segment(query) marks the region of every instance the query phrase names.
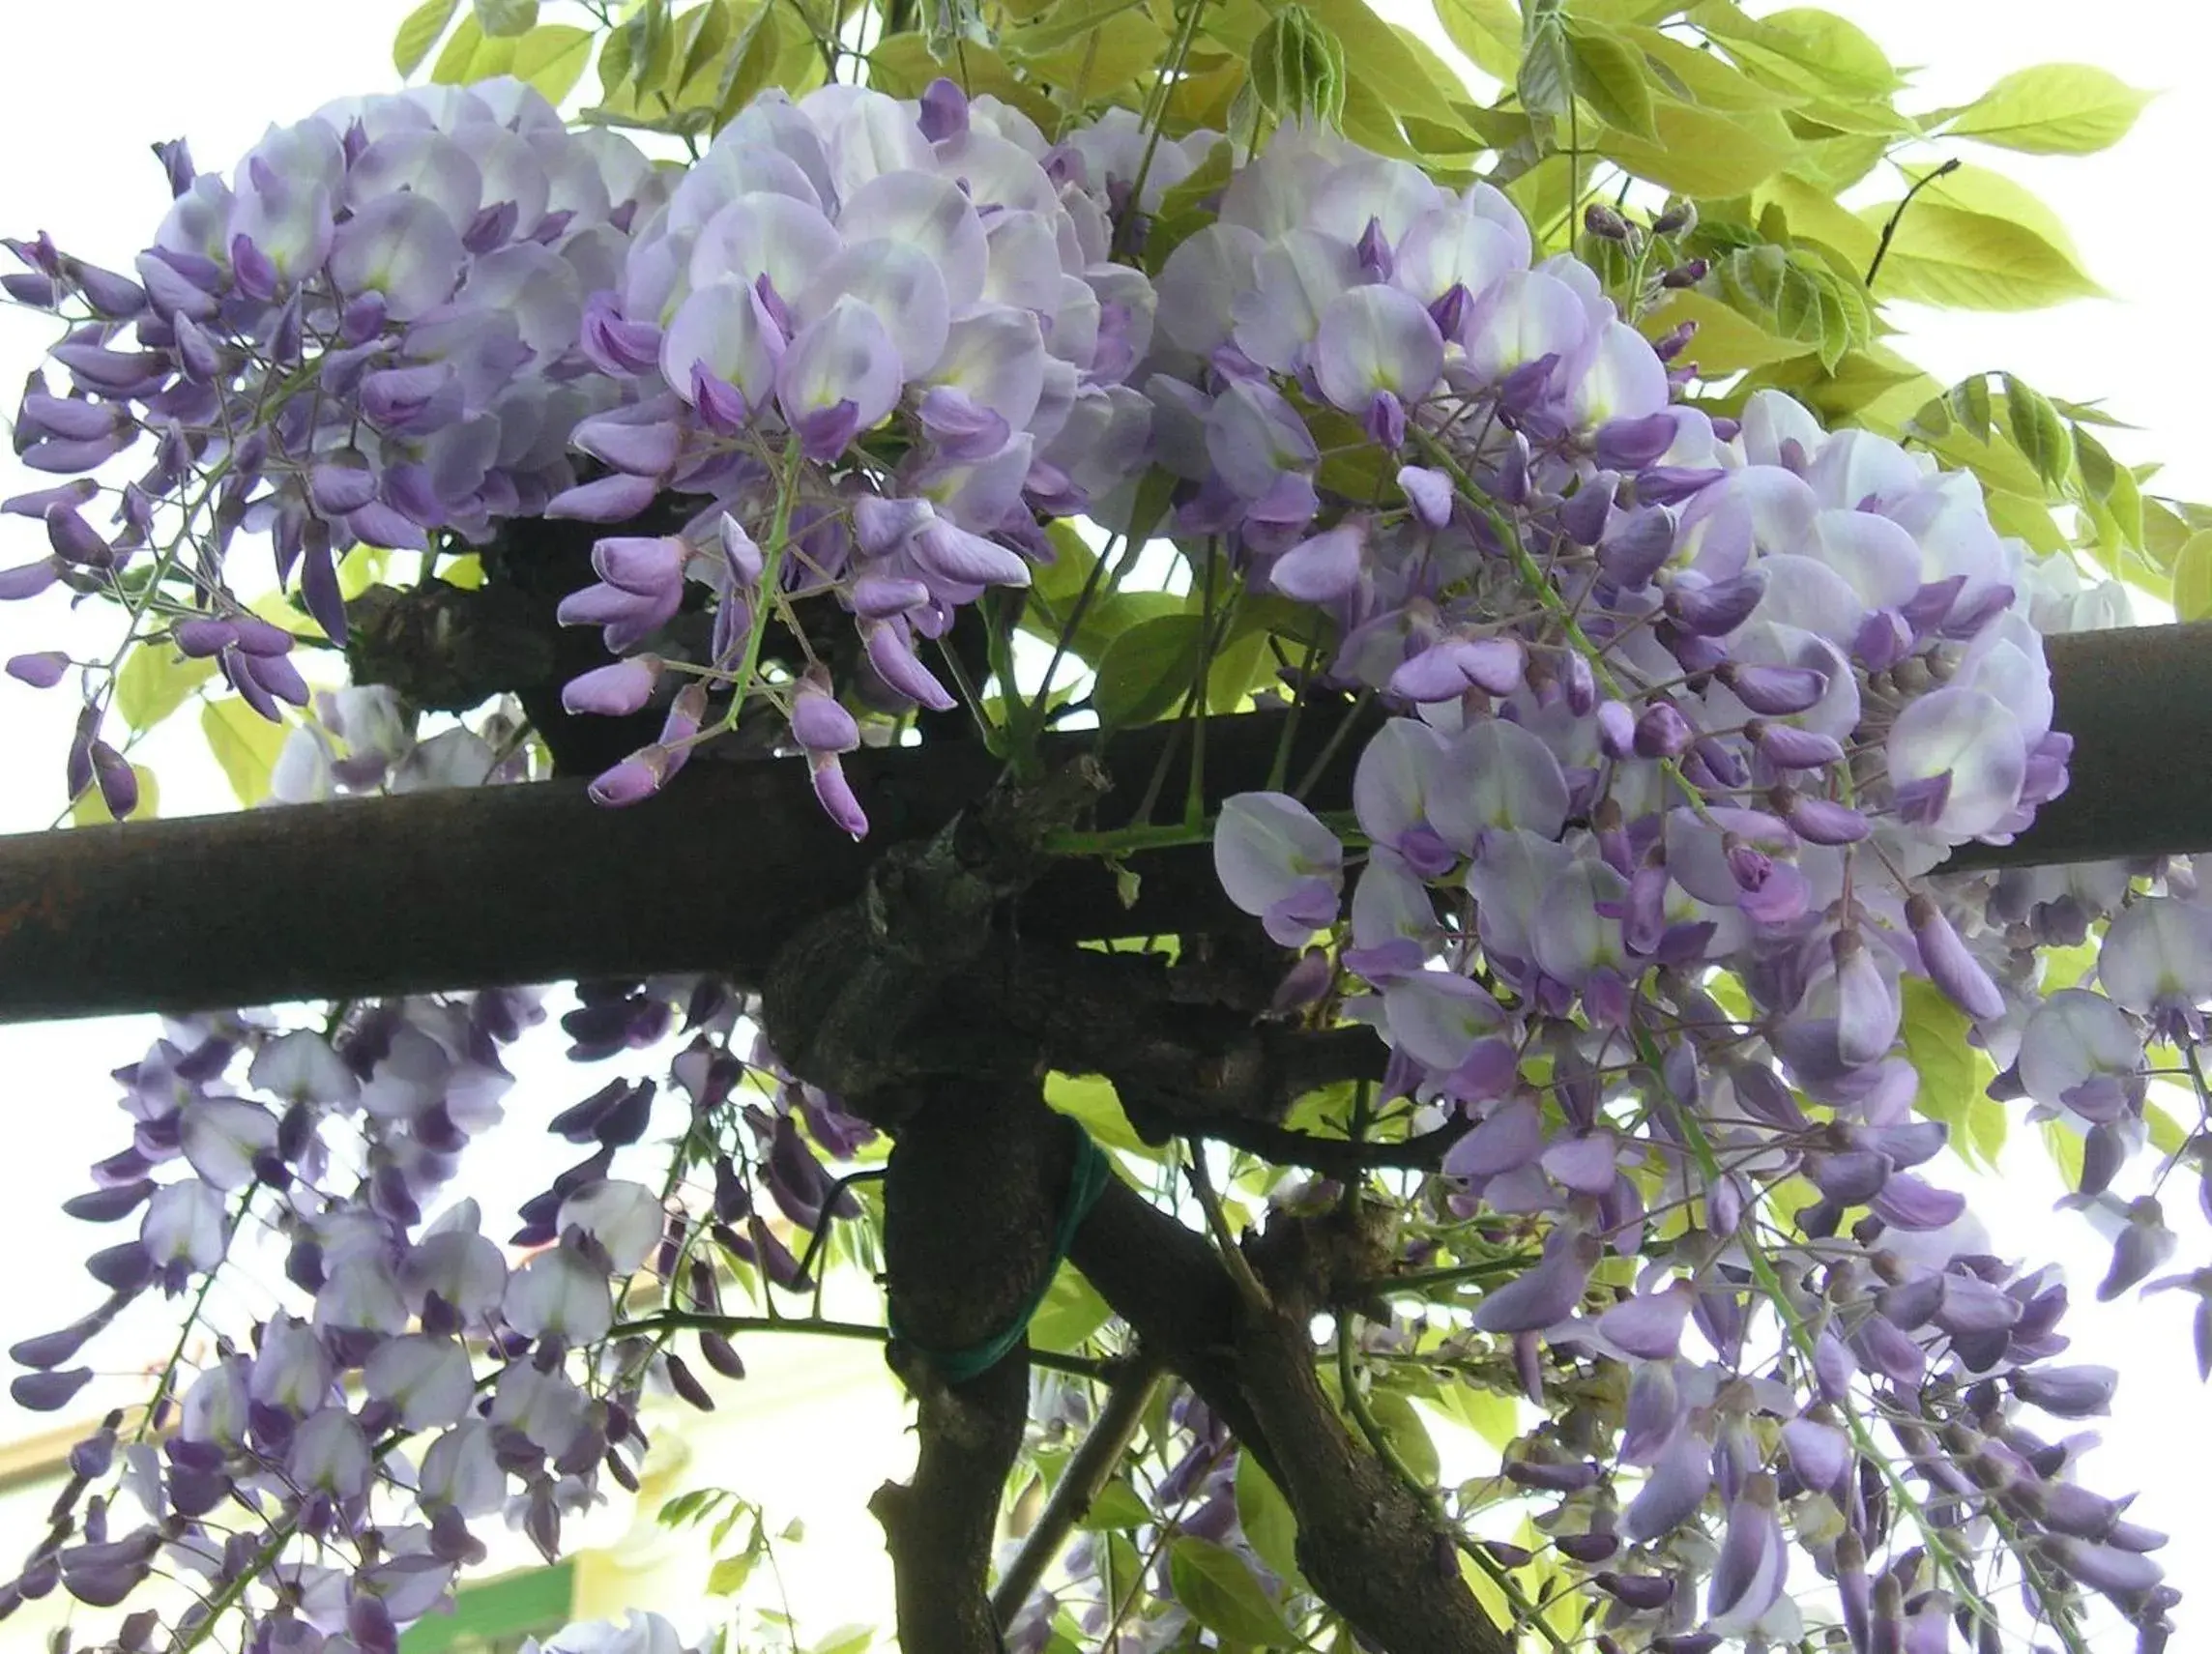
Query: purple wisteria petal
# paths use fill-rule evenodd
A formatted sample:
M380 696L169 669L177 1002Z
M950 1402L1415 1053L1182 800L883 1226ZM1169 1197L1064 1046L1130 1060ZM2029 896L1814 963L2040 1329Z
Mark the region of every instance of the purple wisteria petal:
M2212 907L2169 897L2151 896L2132 903L2111 918L2099 952L2097 979L2117 1005L2144 1015L2172 1008L2195 1008L2212 1000Z
M1308 893L1318 883L1327 897L1329 919L1333 923L1336 892L1341 888L1343 848L1337 837L1295 799L1277 793L1239 794L1225 801L1215 827L1213 853L1216 874L1231 901L1246 913L1261 916L1285 902Z
M1272 565L1267 577L1276 590L1296 600L1319 604L1332 603L1351 595L1358 586L1367 537L1364 522L1351 517L1343 523L1293 547Z
M1607 1310L1596 1321L1598 1331L1629 1353L1646 1360L1669 1360L1677 1353L1681 1333L1692 1304L1692 1294L1686 1284L1676 1282L1657 1292L1645 1293Z
M1377 392L1386 392L1407 403L1418 402L1433 390L1443 368L1443 343L1435 323L1419 301L1391 287L1366 284L1337 296L1322 312L1312 347L1312 370L1323 394L1342 412L1364 413Z
M691 396L695 367L736 388L749 406L761 406L776 388L778 363L785 345L781 335L764 321L754 290L739 281L718 281L690 292L671 319L661 338L658 359L662 372L681 396Z
M340 291L350 296L373 291L382 297L388 313L394 321L413 321L453 295L467 255L456 229L431 199L403 190L366 202L336 231L330 247L330 270Z
M776 375L776 398L787 420L800 434L812 458L833 458L854 435L879 424L896 401L902 385L898 352L877 312L855 297L842 295L821 319L802 328L782 357ZM818 426L826 433L834 427L843 434L815 441L808 432Z
M1727 1637L1749 1631L1780 1599L1788 1573L1788 1546L1774 1506L1771 1480L1761 1475L1751 1478L1745 1494L1731 1505L1727 1532L1708 1586L1706 1627Z
M1540 1109L1531 1097L1514 1097L1499 1105L1471 1131L1448 1148L1441 1168L1447 1175L1478 1180L1489 1178L1531 1163L1542 1150L1544 1142Z
M1578 1305L1601 1248L1593 1238L1559 1228L1547 1242L1544 1257L1535 1267L1485 1294L1470 1320L1476 1329L1491 1332L1541 1331L1566 1319Z

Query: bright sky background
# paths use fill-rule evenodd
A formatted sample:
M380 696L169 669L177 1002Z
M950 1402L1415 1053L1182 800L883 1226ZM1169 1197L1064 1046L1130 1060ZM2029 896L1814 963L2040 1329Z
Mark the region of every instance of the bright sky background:
M1906 64L1926 64L1915 107L1965 102L2008 69L2063 57L2101 63L2139 86L2168 89L2119 151L2083 160L1971 153L2036 189L2069 225L2111 298L2012 318L1906 313L1903 350L1947 380L1989 366L2016 368L2044 391L2105 405L2144 429L2114 436L2123 458L2166 462L2161 490L2212 499L2212 350L2200 297L2211 241L2197 179L2212 150L2212 100L2186 79L2212 60L2212 8L2160 0L1830 0ZM185 134L200 165L226 169L273 119L294 120L332 97L390 86L389 42L402 0L76 0L51 5L8 5L0 92L0 230L24 236L45 227L68 249L127 272L165 206L166 190L149 143ZM2103 1307L2087 1301L2106 1252L2078 1220L2049 1215L2055 1181L2023 1135L2004 1176L1974 1191L2004 1248L2066 1262L2080 1297L2070 1321L2081 1358L2119 1364L2129 1376L2090 1479L2103 1492L2143 1489L2139 1519L2174 1533L2166 1567L2186 1587L2212 1552L2199 1488L2212 1464L2200 1425L2208 1400L2191 1369L2184 1298ZM0 1345L57 1326L88 1307L94 1291L74 1262L105 1239L52 1213L91 1162L128 1141L105 1072L143 1051L151 1018L0 1030L16 1189L0 1213L0 1256L10 1260ZM70 717L66 688L41 694L0 679L0 831L35 830L53 819ZM518 1136L582 1093L554 1038L528 1044L512 1111ZM0 655L106 637L103 614L75 629L54 600L0 608ZM212 767L164 764L157 747L165 812L230 807ZM32 365L52 333L42 319L0 311L0 382ZM0 518L0 567L44 552L37 524ZM0 1441L47 1427L0 1398ZM2212 1618L2200 1602L2184 1606L2178 1648ZM36 486L0 452L0 489ZM2212 1261L2200 1227L2183 1265Z

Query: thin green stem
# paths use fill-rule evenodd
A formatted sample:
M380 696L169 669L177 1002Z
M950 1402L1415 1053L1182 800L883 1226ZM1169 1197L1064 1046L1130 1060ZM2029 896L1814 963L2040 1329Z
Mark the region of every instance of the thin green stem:
M1380 1425L1358 1385L1353 1363L1352 1312L1339 1309L1336 1344L1338 1380L1344 1406L1375 1455L1423 1507L1440 1530L1498 1586L1513 1609L1517 1623L1531 1625L1557 1654L1571 1654L1570 1646L1548 1622L1504 1567L1452 1520L1436 1489L1408 1465Z

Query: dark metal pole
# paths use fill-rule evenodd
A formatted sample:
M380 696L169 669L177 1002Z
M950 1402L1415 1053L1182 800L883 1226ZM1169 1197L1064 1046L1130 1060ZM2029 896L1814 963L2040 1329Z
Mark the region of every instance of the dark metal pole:
M853 895L883 844L930 832L994 781L999 768L976 744L856 754L849 769L878 831L865 845L849 842L822 817L797 761L692 765L661 798L628 810L598 809L573 781L451 792L0 837L0 1023L153 1009L223 1008L275 1001L714 969L754 976L797 925ZM2075 737L2072 785L2012 847L1974 847L1952 866L2032 865L2212 849L2212 624L2103 632L2049 640L2060 726ZM1226 913L1204 846L1138 856L1137 902L1124 908L1111 872L1088 861L1061 868L1033 892L1021 921L1041 935L1097 939L1171 932ZM1208 791L1216 797L1263 785L1281 731L1280 713L1212 719L1206 745ZM1171 740L1178 778L1189 750L1180 730L1156 725L1117 739L1108 756L1129 800ZM1310 798L1317 807L1344 807L1357 740L1344 741ZM1295 776L1325 740L1330 719L1310 712L1299 729Z

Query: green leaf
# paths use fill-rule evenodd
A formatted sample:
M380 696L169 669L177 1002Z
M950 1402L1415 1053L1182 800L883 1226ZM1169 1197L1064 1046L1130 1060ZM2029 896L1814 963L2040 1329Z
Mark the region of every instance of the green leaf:
M1131 1124L1111 1083L1099 1077L1078 1078L1055 1072L1048 1075L1044 1094L1049 1108L1079 1122L1101 1146L1153 1159L1159 1158L1160 1150L1145 1143Z
M152 730L174 712L196 687L215 674L215 660L181 656L166 643L141 643L131 650L117 676L114 706L131 731L141 733Z
M487 39L475 15L463 15L432 68L430 78L435 83L465 85L510 72L516 45L514 39Z
M1905 208L1877 278L1881 296L1969 309L1999 311L2038 308L2074 298L2101 296L2103 289L2084 272L2049 208L2007 180L1992 186L1986 173L1963 193L1951 190L1952 177L1928 187ZM1877 229L1897 211L1894 203L1866 208L1860 218Z
M1123 13L1142 8L1147 0L1059 0L1056 4L1019 25L1003 30L998 38L1001 51L1011 59L1022 60L1053 52L1081 42L1085 36Z
M1250 1452L1240 1452L1235 1477L1235 1495L1240 1528L1263 1562L1296 1589L1302 1577L1295 1554L1296 1521L1281 1492Z
M2079 1191L2081 1182L2084 1167L2083 1138L2067 1124L2058 1120L2046 1120L2041 1127L2048 1152L2068 1190Z
M1852 213L1839 204L1830 190L1792 172L1783 172L1763 183L1753 196L1754 210L1762 213L1768 206L1780 206L1792 240L1813 240L1835 249L1855 271L1863 272L1875 253L1878 234Z
M550 102L559 105L578 84L591 54L593 32L575 25L550 24L535 28L516 43L511 73L539 91Z
M1508 85L1514 81L1521 54L1522 20L1511 0L1436 0L1435 12L1445 37L1482 72Z
M1155 721L1169 714L1186 698L1192 686L1207 630L1203 616L1177 612L1143 621L1113 639L1098 663L1092 703L1102 723L1117 729Z
M2014 444L2047 484L2055 484L2066 476L2074 460L2066 426L2050 401L2016 376L2003 374L2008 423Z
M2043 154L2090 154L2108 147L2125 136L2153 95L2133 89L2102 67L2056 62L2009 73L1949 122L1948 133L2017 151Z
M1885 98L1905 84L1881 49L1864 31L1838 15L1813 8L1786 8L1753 21L1729 0L1706 0L1689 9L1688 19L1724 44L1748 66L1756 63L1811 89Z
M2197 531L2183 543L2173 562L2173 604L2177 619L2185 623L2212 619L2212 531Z
M486 37L495 38L520 37L536 26L538 11L538 0L472 0L475 18Z
M1811 354L1805 342L1780 336L1768 327L1712 294L1695 290L1671 292L1665 304L1640 317L1637 326L1654 340L1687 320L1698 324L1698 330L1682 356L1697 364L1702 377L1712 379Z
M1440 1461L1433 1439L1418 1411L1405 1396L1389 1390L1375 1390L1368 1398L1368 1407L1382 1432L1399 1459L1423 1483L1433 1482L1440 1473Z
M1470 1431L1494 1448L1502 1451L1520 1432L1521 1404L1514 1396L1463 1381L1446 1382L1435 1396L1425 1398L1425 1404L1435 1408L1442 1417Z
M1647 55L1664 84L1675 97L1724 113L1777 109L1795 102L1791 95L1756 82L1718 54L1646 25L1623 30L1624 37Z
M1077 1524L1088 1531L1130 1530L1153 1521L1153 1512L1124 1477L1117 1477L1107 1482Z
M781 48L781 27L771 0L762 0L728 49L713 98L719 120L728 121L771 83Z
M1725 198L1744 194L1790 165L1797 150L1785 123L1771 111L1727 116L1670 99L1654 100L1654 140L1611 129L1598 135L1594 146L1605 158L1637 176L1677 193L1703 199Z
M1057 1272L1031 1324L1029 1338L1034 1348L1064 1352L1075 1350L1099 1330L1111 1314L1107 1304L1072 1265L1063 1264Z
M1525 111L1535 117L1563 118L1570 112L1573 87L1572 60L1564 27L1555 10L1531 9L1528 15L1523 50L1515 84L1516 95Z
M749 1550L717 1559L711 1569L707 1583L707 1594L712 1597L731 1597L743 1588L759 1559L759 1552Z
M1368 88L1394 114L1416 114L1448 127L1463 127L1449 95L1433 79L1417 56L1382 18L1362 0L1301 0L1309 14L1336 35L1344 49L1354 84Z
M393 55L395 70L403 79L413 74L422 64L457 11L460 0L423 0L402 21L394 37Z
M1992 429L1992 403L1985 375L1976 374L1953 387L1947 394L1946 403L1950 411L1977 441L1986 444L1990 441Z
M1950 1146L1971 1164L1982 1152L1990 1129L1985 1121L1979 1142L1970 1122L1976 1103L1987 1100L1987 1088L1996 1070L1987 1055L1967 1042L1971 1027L1967 1018L1926 979L1907 976L1902 981L1903 1033L1906 1055L1920 1079L1914 1105L1916 1112L1948 1127Z
M287 735L283 725L266 720L242 698L232 696L205 702L201 714L202 734L242 806L253 806L268 797L274 765Z
M1569 21L1565 33L1575 90L1608 127L1647 138L1657 137L1651 93L1645 77L1643 56L1613 31Z
M1297 1640L1245 1560L1236 1552L1211 1542L1187 1535L1174 1542L1169 1554L1170 1576L1177 1601L1197 1622L1229 1642L1244 1646L1284 1647Z

